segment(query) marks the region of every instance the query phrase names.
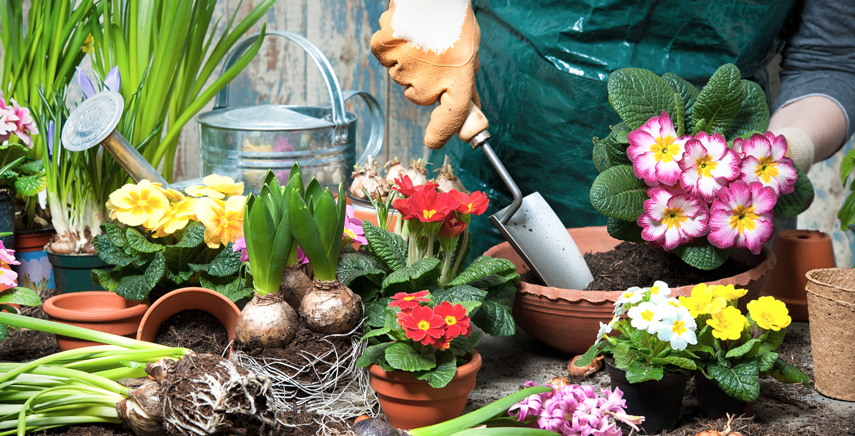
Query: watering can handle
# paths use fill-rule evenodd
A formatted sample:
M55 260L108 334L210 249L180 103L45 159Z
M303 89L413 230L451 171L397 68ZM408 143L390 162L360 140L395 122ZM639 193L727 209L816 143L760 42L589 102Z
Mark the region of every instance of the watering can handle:
M306 38L298 34L285 31L270 31L265 34L283 37L296 43L309 55L319 68L328 88L330 95L330 102L332 110L332 120L335 126L334 140L337 145L347 143L347 122L343 94L336 76L328 60L318 48ZM256 40L260 34L254 34L239 42L227 57L224 63L221 75L237 61L240 57ZM215 100L214 109L224 108L228 106L229 85L227 84L217 95ZM374 138L374 130L372 126L372 138Z
M364 151L357 161L358 165L375 159L381 150L385 133L385 117L378 101L370 94L364 91L348 90L343 93L345 102L356 95L362 98L369 110L371 117L371 126L370 135Z

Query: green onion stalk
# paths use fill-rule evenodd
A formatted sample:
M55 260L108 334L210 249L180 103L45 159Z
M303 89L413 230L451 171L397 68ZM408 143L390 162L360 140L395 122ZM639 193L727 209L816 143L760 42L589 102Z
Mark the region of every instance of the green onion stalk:
M43 112L40 88L48 95L65 88L88 50L87 38L99 19L95 11L94 0L33 0L29 1L28 18L24 20L24 0L1 0L0 5L0 42L3 54L0 58L0 91L6 99L14 99L21 105L29 108L34 115ZM25 226L30 229L34 223L38 193L46 188L46 178L39 170L25 185L16 183L19 193L25 197ZM27 153L28 162L40 162L45 148L46 135L34 135L33 146Z
M237 20L240 5L221 27L222 18L212 19L218 1L211 0L176 1L171 0L102 0L95 6L105 25L93 26L92 33L94 39L91 54L93 70L102 77L117 65L122 79L120 92L127 103L134 94L142 103L132 113L126 110L120 131L156 169L163 165L163 173L168 182L172 182L175 155L181 130L214 96L245 68L259 50L265 33L266 26L262 25L261 36L238 60L219 77L206 87L216 67L231 49L270 9L277 0L262 0L241 20ZM153 134L152 138L144 144L144 139Z
M0 313L0 324L57 334L107 344L64 351L25 363L0 363L0 436L33 432L74 424L124 423L130 426L137 435L144 436L168 433L206 435L228 430L236 415L249 415L267 424L275 424L275 406L270 390L270 381L259 377L218 356L194 353L190 350L178 347L173 348L73 326L7 313ZM229 404L227 412L218 404Z

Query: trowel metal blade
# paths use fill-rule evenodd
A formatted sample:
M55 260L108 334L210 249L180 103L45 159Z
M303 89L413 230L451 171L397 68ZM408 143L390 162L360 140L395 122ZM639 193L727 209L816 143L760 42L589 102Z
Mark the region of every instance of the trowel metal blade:
M499 218L504 216L507 207L489 218L520 256L547 286L569 289L584 289L594 280L577 246L556 214L539 193L535 192L524 197L521 206L506 224L502 224Z

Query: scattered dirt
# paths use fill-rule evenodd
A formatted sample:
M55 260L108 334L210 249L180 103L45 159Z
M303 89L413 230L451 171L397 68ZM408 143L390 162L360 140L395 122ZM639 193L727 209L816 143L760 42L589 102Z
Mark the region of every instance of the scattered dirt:
M135 436L133 432L129 429L120 425L84 425L78 426L66 427L48 430L37 433L33 433L37 436L41 435L50 436Z
M256 358L268 358L285 360L295 367L302 368L307 366L310 362L305 353L315 356L320 356L333 350L337 351L339 355L347 352L352 347L350 336L340 336L327 339L325 334L316 333L308 329L301 320L299 328L293 341L285 348L252 349L244 350L246 354ZM309 368L295 375L296 370L286 365L280 365L280 370L300 381L317 381L317 373L324 373L332 366L327 362L332 362L336 359L324 359L324 362L315 362L313 372L309 372Z
M656 279L663 281L672 287L676 287L717 280L735 275L747 271L751 267L730 257L721 267L711 271L698 270L688 265L672 253L654 249L646 245L628 242L622 242L612 251L601 253L585 253L584 257L595 279L586 290L623 290L635 286L644 287L651 286Z
M57 345L54 334L28 330L16 330L9 328L9 338L0 342L0 362L25 362L34 360L47 355L56 353L60 351ZM46 320L47 316L40 306L34 307L23 306L19 311L20 314ZM42 302L56 294L56 290L50 288L40 293Z
M228 335L224 326L212 315L207 312L199 310L189 310L176 313L162 324L155 338L156 343L172 347L182 347L191 349L198 353L204 353L222 355L228 346Z

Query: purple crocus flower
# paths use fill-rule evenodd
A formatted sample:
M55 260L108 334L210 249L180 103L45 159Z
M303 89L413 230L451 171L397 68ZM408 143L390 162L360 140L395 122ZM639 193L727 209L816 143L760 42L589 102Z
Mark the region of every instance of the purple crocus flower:
M54 144L55 124L53 120L51 120L48 125L47 140L47 144L49 159L52 163L52 156Z
M75 67L78 75L78 83L86 99L90 98L98 93L93 83L88 76L80 67ZM104 85L109 91L120 92L121 82L120 71L119 73L118 65L109 71L104 81Z

